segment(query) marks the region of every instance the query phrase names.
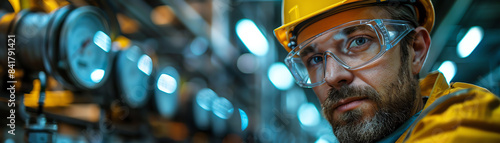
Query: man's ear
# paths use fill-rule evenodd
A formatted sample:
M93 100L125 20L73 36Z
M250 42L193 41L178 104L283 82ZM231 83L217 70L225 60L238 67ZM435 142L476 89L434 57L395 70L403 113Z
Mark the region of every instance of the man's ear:
M427 56L428 51L430 47L431 41L429 33L425 28L420 26L415 29L415 35L414 35L412 48L410 50L410 55L414 55L412 60L411 58L411 60L412 74L415 75L419 73L422 67Z

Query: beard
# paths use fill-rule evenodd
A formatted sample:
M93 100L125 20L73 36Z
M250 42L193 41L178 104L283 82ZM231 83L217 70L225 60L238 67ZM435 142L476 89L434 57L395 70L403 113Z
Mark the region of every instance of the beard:
M403 65L398 74L398 81L392 83L383 87L387 91L385 95L381 95L374 89L370 87L357 87L343 86L339 89L331 89L328 93L328 97L322 105L324 117L331 123L334 134L340 142L375 142L389 135L411 117L412 110L415 105L416 96L419 90L417 78L413 78L411 74L408 71L408 65ZM349 97L364 97L376 103L372 110L376 110L373 117L363 119L364 111L359 107L355 109L345 112L336 119L333 116L335 109L332 107L342 99L348 98Z

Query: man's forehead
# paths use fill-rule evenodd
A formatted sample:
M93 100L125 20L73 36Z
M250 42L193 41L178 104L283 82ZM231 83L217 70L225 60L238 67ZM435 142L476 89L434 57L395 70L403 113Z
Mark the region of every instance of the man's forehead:
M298 33L297 37L297 41L299 44L308 39L316 35L336 26L352 21L356 20L367 19L390 19L390 15L384 10L376 6L369 6L371 7L366 7L358 8L341 12L318 21L308 26Z

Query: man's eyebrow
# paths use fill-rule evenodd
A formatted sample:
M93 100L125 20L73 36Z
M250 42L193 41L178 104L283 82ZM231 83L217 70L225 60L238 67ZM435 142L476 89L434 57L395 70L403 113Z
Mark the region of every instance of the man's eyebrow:
M313 47L314 49L314 45L310 44L308 44L308 45L301 50L300 49L299 57L301 58L307 56L308 54L313 52L314 51Z
M359 26L348 27L342 30L342 34L343 32L346 36L347 35L351 34L359 30L369 30L372 28L366 25L357 25Z

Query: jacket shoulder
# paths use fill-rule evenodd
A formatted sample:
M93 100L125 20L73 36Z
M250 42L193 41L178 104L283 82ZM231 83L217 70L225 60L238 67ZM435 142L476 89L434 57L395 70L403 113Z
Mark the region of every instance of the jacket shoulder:
M492 93L485 89L471 84L463 83L453 83L450 88L441 92L442 95L437 98L426 106L415 125L410 129L410 133L405 140L409 142L479 142L500 142L500 99Z

